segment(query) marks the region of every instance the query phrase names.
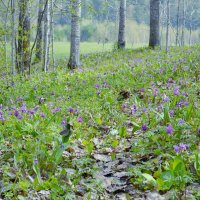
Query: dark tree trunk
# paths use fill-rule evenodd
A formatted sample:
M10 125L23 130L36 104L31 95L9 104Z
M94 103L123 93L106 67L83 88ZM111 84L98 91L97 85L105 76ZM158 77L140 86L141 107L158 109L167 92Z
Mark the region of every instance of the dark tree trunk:
M125 34L126 18L126 0L120 0L119 18L119 26L118 41L118 48L121 49L125 48L126 43L125 38Z
M159 14L160 6L160 0L150 0L150 33L149 46L155 48L156 46L160 46L160 12Z
M17 67L18 73L20 73L24 74L27 69L30 69L30 19L29 0L20 0L19 3L19 16L18 35L18 46L17 50L18 60Z

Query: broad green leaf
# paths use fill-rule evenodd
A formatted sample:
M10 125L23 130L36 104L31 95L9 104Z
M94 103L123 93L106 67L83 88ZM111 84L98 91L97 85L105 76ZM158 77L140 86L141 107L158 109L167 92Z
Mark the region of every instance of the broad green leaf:
M143 173L142 176L148 181L146 182L153 183L153 184L155 187L157 183L156 180L152 177L154 176L149 175L151 174Z

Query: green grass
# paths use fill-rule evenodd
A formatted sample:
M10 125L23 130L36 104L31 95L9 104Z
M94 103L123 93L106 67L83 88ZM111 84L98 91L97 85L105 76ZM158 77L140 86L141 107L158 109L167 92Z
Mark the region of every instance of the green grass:
M3 190L0 189L0 198L12 199L32 199L41 190L43 194L49 192L47 199L58 200L75 200L79 198L90 199L88 196L95 194L95 199L114 199L113 194L100 180L108 184L113 180L111 188L119 188L118 192L123 190L125 180L128 192L131 197L133 190L145 197L144 191L173 191L174 199L184 198L184 191L187 186L192 187L193 183L199 185L200 171L199 139L200 113L199 91L200 85L199 56L200 46L187 48L171 48L167 56L164 51L143 48L136 50L113 51L102 53L90 54L82 57L82 69L71 71L66 70L66 64L60 60L60 65L55 72L44 73L40 71L35 72L29 77L1 77L0 89L0 187L3 183ZM200 196L198 189L190 191L197 200ZM68 127L62 126L63 122L69 121ZM171 134L167 133L167 127L172 127ZM104 157L109 161L98 161ZM65 135L60 134L65 127ZM68 142L67 133L71 134ZM68 111L72 106L73 112ZM59 43L57 48L63 45ZM63 48L58 55L62 54ZM87 51L92 50L87 47ZM183 149L179 149L181 144ZM104 173L100 177L99 173Z
M99 44L95 42L81 42L80 49L80 53L84 55L85 54L92 53L105 52L110 51L115 48L113 43L107 43L104 45L101 43ZM70 53L70 43L68 42L55 42L54 47L55 57L58 59L64 58L68 58ZM145 45L140 44L136 44L132 46L131 44L127 44L127 48L134 48L134 49L139 47L143 47Z

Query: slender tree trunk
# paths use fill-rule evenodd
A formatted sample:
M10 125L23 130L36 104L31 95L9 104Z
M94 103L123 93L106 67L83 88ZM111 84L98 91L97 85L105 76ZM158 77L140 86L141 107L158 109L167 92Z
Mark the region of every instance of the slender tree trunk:
M166 36L166 53L168 53L168 52L169 48L168 50L169 40L169 32L170 18L170 0L167 0L167 21Z
M189 37L189 46L191 46L191 40L192 30L192 26L190 22L190 24Z
M118 48L121 49L125 48L126 43L125 39L126 19L126 0L120 0L119 18L119 26L118 41Z
M68 68L70 69L74 69L81 66L80 61L80 26L81 8L81 0L71 0L72 13L71 16L71 43L70 54L70 58L68 64Z
M177 21L176 34L176 46L178 46L179 40L179 19L180 15L179 17L180 11L180 0L178 0L177 13Z
M11 48L11 71L13 75L15 75L15 71L16 59L15 60L16 56L16 50L15 39L16 41L15 34L16 36L15 24L16 20L15 15L15 0L11 0L11 4L12 20L12 33Z
M54 1L55 0L51 0L50 17L51 15L51 28L50 33L51 37L51 41L52 49L51 47L52 53L52 59L53 69L55 69L55 63L54 48L54 10L53 9L54 5L53 7Z
M183 12L182 25L182 32L181 41L181 45L184 46L185 44L185 29L184 31L185 27L185 0L183 0Z
M150 33L149 46L155 48L156 46L160 46L160 16L159 9L160 11L160 0L150 0Z
M20 0L19 3L19 17L18 36L18 47L17 51L18 57L18 63L17 68L18 72L24 74L27 69L30 69L30 17L29 0Z
M49 65L49 55L50 39L50 0L48 0L46 9L44 19L44 45L43 62L43 69L46 73L47 72Z
M37 35L36 48L36 52L35 56L36 56L35 62L40 62L42 59L42 38L43 36L42 23L41 24L43 13L42 15L43 9L43 0L39 0L38 16L37 25Z

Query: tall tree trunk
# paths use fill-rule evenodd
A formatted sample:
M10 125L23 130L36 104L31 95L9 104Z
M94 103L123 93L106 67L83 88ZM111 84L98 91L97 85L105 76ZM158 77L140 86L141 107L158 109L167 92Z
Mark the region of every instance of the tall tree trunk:
M29 7L30 1L28 0L20 0L19 3L19 17L18 36L18 47L17 51L18 57L18 61L17 68L18 72L24 74L27 69L30 69L30 11Z
M180 15L179 17L180 11L180 0L178 0L177 11L177 21L176 34L176 47L178 45L179 41L179 19Z
M15 34L16 36L15 24L16 20L15 15L15 0L11 0L11 4L12 20L12 33L11 48L11 71L13 75L15 75L15 71L16 59L15 61L16 55L16 50L15 39L16 41Z
M42 40L43 34L42 25L41 20L42 22L43 12L42 14L43 10L43 0L39 0L38 16L37 25L37 37L36 48L36 52L35 57L36 55L36 60L34 61L39 62L42 60Z
M185 0L183 0L183 11L182 24L182 30L181 41L181 45L184 46L185 44L185 29L184 31L185 27Z
M166 53L168 53L168 52L169 48L168 50L169 40L169 32L170 18L170 0L167 0L167 21L166 36Z
M49 65L49 55L50 39L50 0L48 0L45 13L44 18L44 44L43 61L43 69L46 73L47 72Z
M68 68L70 69L74 69L80 66L81 65L80 62L80 26L81 8L81 0L71 0L72 13L71 14L71 41L70 54L70 58L68 64Z
M160 6L160 0L150 0L150 33L149 46L155 48L153 47L160 46L160 22L159 24L160 18L160 12L159 14Z
M119 18L119 26L118 41L118 47L119 49L123 48L121 49L125 48L126 43L125 39L125 35L126 21L126 0L120 0Z
M51 0L50 14L51 18L51 28L50 32L51 38L51 43L52 49L51 47L52 53L52 61L53 69L55 69L55 63L54 48L54 9L53 11L54 4L54 0Z

